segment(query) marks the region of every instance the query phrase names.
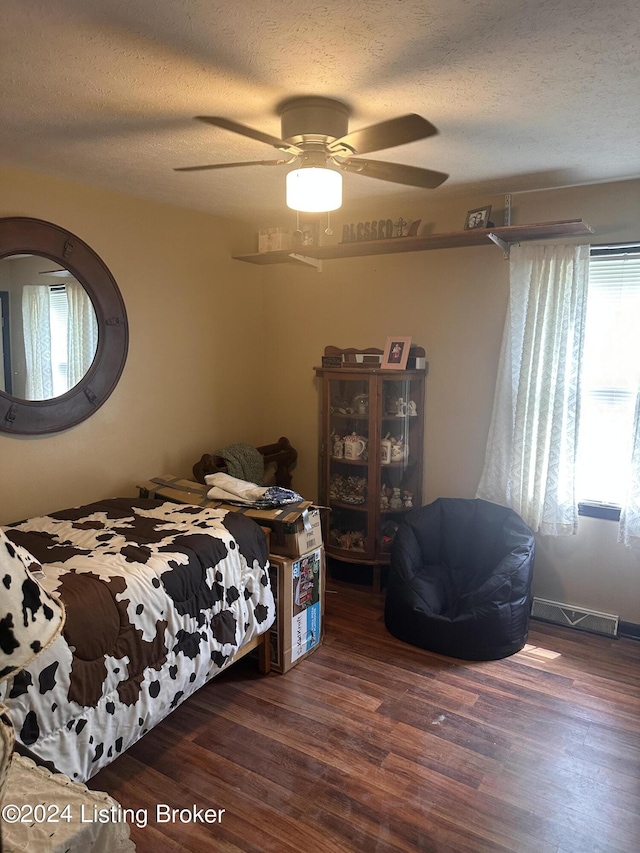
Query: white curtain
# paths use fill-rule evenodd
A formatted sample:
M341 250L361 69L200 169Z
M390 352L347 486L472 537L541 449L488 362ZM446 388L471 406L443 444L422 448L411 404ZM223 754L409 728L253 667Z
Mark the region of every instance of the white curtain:
M23 328L26 368L25 400L43 400L53 397L53 378L51 352L51 338L49 296L49 287L41 285L27 285L23 287L22 304Z
M90 298L83 286L76 282L66 284L66 291L68 308L67 323L68 332L67 337L67 388L71 389L82 379L90 367L96 352L98 337L98 330L95 312Z
M626 498L621 512L619 526L618 541L628 547L635 549L640 549L640 390L637 391L632 440L633 446Z
M527 245L511 249L510 268L510 297L501 350L493 412L482 475L476 497L514 508L534 531L545 535L574 534L577 530L578 517L575 490L575 469L580 407L580 368L582 359L588 278L589 246Z

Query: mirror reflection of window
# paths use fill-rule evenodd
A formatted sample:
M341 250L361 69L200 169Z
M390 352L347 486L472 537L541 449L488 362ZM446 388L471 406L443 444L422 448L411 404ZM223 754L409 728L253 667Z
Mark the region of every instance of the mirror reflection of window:
M91 366L97 349L98 341L98 327L95 311L91 300L83 286L75 280L65 285L65 289L67 301L67 339L66 390L73 388L85 375Z
M11 393L12 387L9 329L10 328L9 307L9 296L8 291L0 290L0 391Z
M23 331L26 367L25 399L32 400L49 399L54 396L53 389L52 357L49 294L49 287L42 285L24 285L22 299Z
M25 400L42 400L57 397L74 387L83 377L91 366L98 344L98 328L94 309L87 292L76 280L60 285L25 285L23 289L22 309L26 370Z

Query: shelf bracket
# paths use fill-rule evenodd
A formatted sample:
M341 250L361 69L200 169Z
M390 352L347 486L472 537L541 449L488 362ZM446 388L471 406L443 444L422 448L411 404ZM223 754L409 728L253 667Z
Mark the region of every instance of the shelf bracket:
M322 260L303 255L296 253L289 253L289 257L300 262L305 264L309 266L315 267L317 272L322 272Z
M490 231L487 236L493 242L503 250L503 259L509 259L510 255L510 248L511 244L505 241L494 233Z
M503 224L510 227L511 223L512 197L510 193L505 195L505 203L504 220Z

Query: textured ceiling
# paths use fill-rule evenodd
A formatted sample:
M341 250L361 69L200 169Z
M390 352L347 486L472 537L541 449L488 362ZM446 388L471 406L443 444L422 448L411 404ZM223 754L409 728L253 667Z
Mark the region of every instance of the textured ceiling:
M440 130L437 136L369 156L448 172L451 177L439 190L408 190L418 197L433 193L435 198L459 189L495 193L640 177L640 38L637 0L359 0L242 0L236 4L189 0L2 0L0 162L226 216L273 221L284 213L284 167L258 167L198 173L176 173L172 167L231 161L267 159L278 155L271 147L192 120L198 114L221 115L280 137L277 105L287 97L314 93L343 100L352 108L351 130L411 112L424 116ZM347 173L344 194L354 200L381 198L408 188Z

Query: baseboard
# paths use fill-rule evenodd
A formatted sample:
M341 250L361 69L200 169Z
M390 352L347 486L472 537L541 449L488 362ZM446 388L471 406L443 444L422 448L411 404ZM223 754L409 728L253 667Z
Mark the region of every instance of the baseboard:
M619 621L618 626L617 637L612 637L612 639L620 638L629 639L640 641L640 624L623 621ZM531 618L533 621L537 621L549 624L558 624L558 623L532 615ZM586 631L588 633L594 633L603 636L600 632ZM568 628L572 626L564 626Z
M619 621L618 626L618 636L630 639L640 640L640 624L623 621Z

